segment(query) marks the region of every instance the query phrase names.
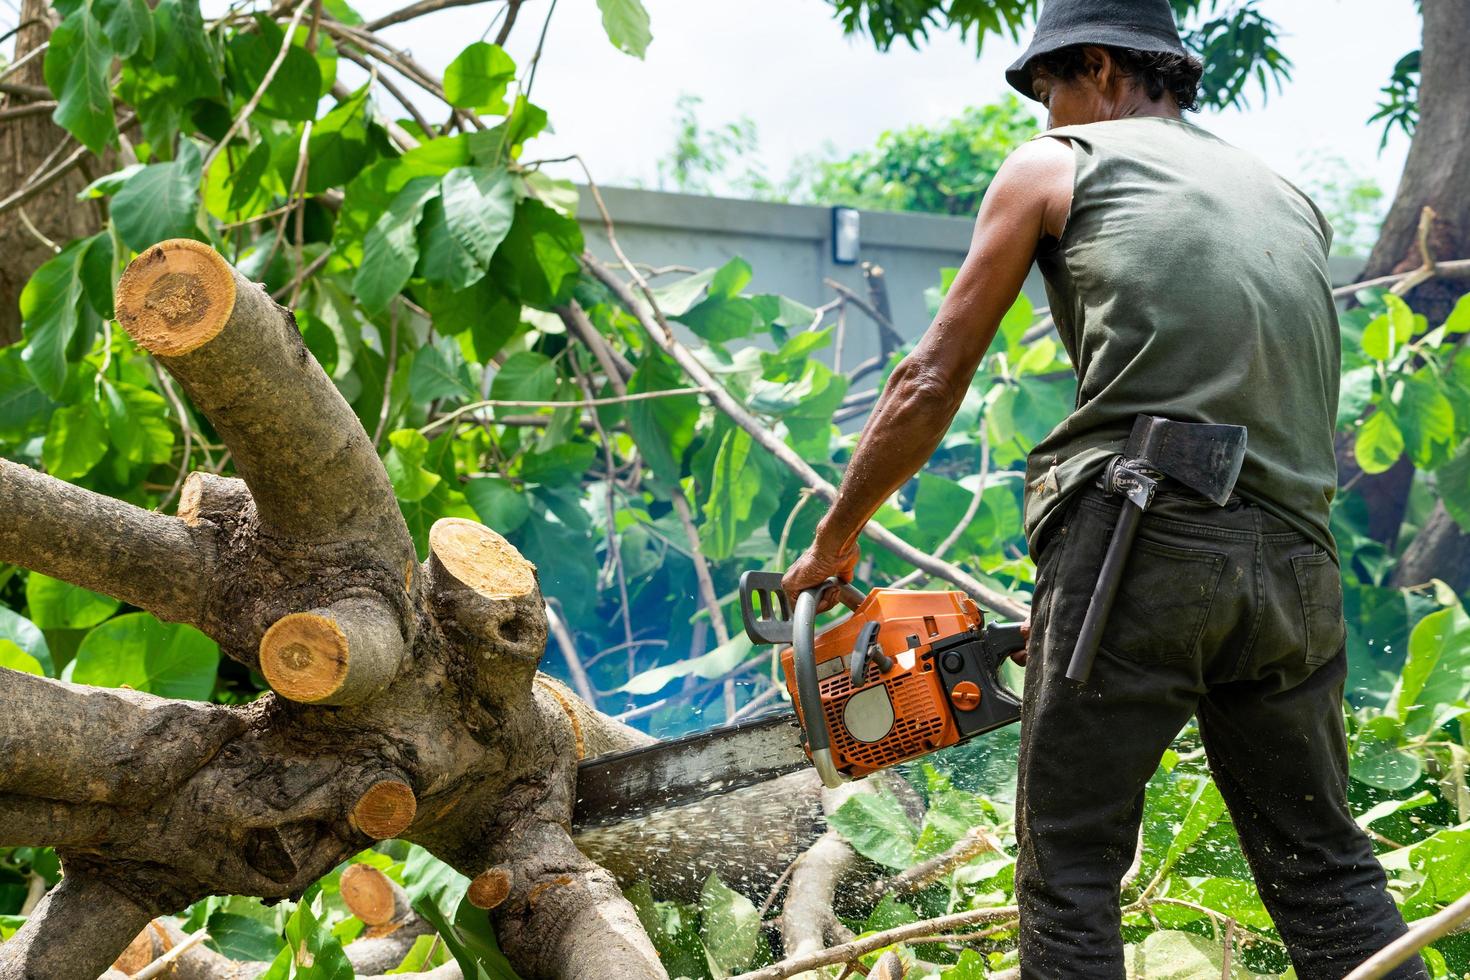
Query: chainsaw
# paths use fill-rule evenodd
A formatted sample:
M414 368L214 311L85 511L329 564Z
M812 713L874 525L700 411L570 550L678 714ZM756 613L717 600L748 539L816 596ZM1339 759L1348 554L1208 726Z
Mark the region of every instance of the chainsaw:
M955 745L1019 720L1020 701L999 676L1003 661L1024 646L1020 623L985 624L980 610L966 593L875 588L865 595L851 584L833 579L800 593L793 609L781 588L781 574L748 570L740 581L740 605L746 632L753 643L779 645L783 677L796 709L640 748L598 757L580 764L573 824L577 830L591 829L723 793L812 766L828 788ZM817 632L816 608L822 593L834 586L851 614Z

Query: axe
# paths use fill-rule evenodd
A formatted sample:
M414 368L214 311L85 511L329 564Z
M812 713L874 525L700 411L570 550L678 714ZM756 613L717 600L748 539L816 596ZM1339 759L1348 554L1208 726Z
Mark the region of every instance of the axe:
M1069 680L1087 682L1136 532L1161 479L1167 476L1219 506L1225 505L1237 480L1244 458L1248 430L1244 426L1181 422L1154 416L1138 415L1123 454L1110 459L1101 480L1105 491L1125 498L1066 673Z

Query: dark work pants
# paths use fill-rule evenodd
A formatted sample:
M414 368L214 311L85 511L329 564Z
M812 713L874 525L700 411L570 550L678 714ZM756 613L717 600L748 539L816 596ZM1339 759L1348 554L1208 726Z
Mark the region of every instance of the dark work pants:
M1335 980L1406 930L1369 842L1346 808L1347 753L1341 705L1346 664L1339 573L1328 552L1261 508L1234 498L1224 509L1182 493L1160 493L1144 518L1090 679L1084 686L1066 679L1065 672L1119 508L1115 500L1089 488L1070 500L1041 550L1025 681L1017 810L1019 852L1015 885L1021 912L1021 966L1023 978L1122 978L1125 972L1119 913L1120 881L1134 855L1147 784L1169 743L1196 714L1211 770L1229 808L1258 888L1302 980ZM1391 977L1428 977L1417 957Z

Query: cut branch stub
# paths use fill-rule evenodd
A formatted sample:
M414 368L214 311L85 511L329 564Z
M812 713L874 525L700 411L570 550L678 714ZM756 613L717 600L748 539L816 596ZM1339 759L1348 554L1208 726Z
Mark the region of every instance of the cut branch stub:
M494 909L501 905L509 895L512 883L512 872L504 867L497 866L486 870L473 879L467 891L467 898L474 907L486 910Z
M435 522L430 531L426 573L431 601L439 620L454 625L470 641L469 646L485 657L499 657L522 668L527 685L547 642L547 621L534 564L525 559L505 538L485 526L466 519L448 518Z
M397 570L413 546L377 452L360 421L305 346L291 314L205 244L177 238L151 247L129 264L116 291L117 320L141 347L156 355L222 437L251 493L262 521L278 531L310 541L364 540Z
M273 690L291 700L305 703L339 705L360 703L383 689L394 679L405 658L406 648L394 611L379 599L352 598L338 601L327 608L287 615L274 623L265 633L260 642L260 669Z
M410 912L407 896L401 888L378 869L367 864L355 863L344 869L340 878L341 895L349 910L367 925L377 927L387 925L407 917Z
M249 491L243 480L195 470L186 478L180 494L177 516L190 526L196 526L202 521L218 521L235 517L252 505Z
M351 824L362 833L376 840L382 840L398 837L412 823L417 807L416 797L411 787L400 779L388 778L374 783L357 801L351 813Z

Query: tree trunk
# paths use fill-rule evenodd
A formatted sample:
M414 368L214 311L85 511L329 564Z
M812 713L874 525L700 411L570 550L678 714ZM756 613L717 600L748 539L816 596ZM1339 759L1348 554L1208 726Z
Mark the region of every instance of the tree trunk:
M214 893L290 898L377 838L414 840L477 882L471 899L491 909L504 950L523 977L662 978L666 972L619 886L643 877L688 893L712 870L735 882L767 883L815 838L820 815L817 781L807 772L713 801L694 816L664 814L573 841L569 832L578 760L652 741L600 713L536 670L548 632L536 569L496 532L470 521L442 520L430 530L427 561L419 562L381 462L360 423L303 344L292 317L205 245L177 239L149 249L129 266L117 288L117 320L180 384L227 444L243 480L193 474L174 518L150 513L0 460L0 560L61 576L205 631L225 654L264 674L274 690L246 707L184 702L0 670L0 845L57 845L66 876L15 937L0 946L0 980L94 980L149 921ZM398 900L379 895L375 914L392 915Z
M1423 36L1419 98L1420 116L1398 190L1364 272L1364 278L1411 270L1424 262L1417 241L1422 209L1430 206L1437 216L1427 243L1432 256L1441 259L1470 258L1470 90L1470 5L1461 0L1423 0ZM1418 536L1406 549L1392 584L1408 585L1434 578L1470 584L1470 539L1441 506L1436 508ZM1394 470L1360 481L1359 487L1369 505L1372 524L1390 544L1395 540L1407 505L1409 485ZM1433 324L1443 320L1465 288L1462 280L1431 279L1410 291L1404 298Z
M20 293L32 273L55 253L39 235L62 247L71 239L92 234L99 227L94 204L75 200L89 179L79 168L21 206L0 214L0 348L21 339L19 303ZM7 192L20 188L67 134L50 120L50 111L13 118L0 125L0 187ZM51 35L54 14L46 0L21 0L15 52L16 61L46 42ZM45 87L42 65L45 55L38 55L6 80L21 85ZM0 108L22 108L33 101L15 96L0 96Z

